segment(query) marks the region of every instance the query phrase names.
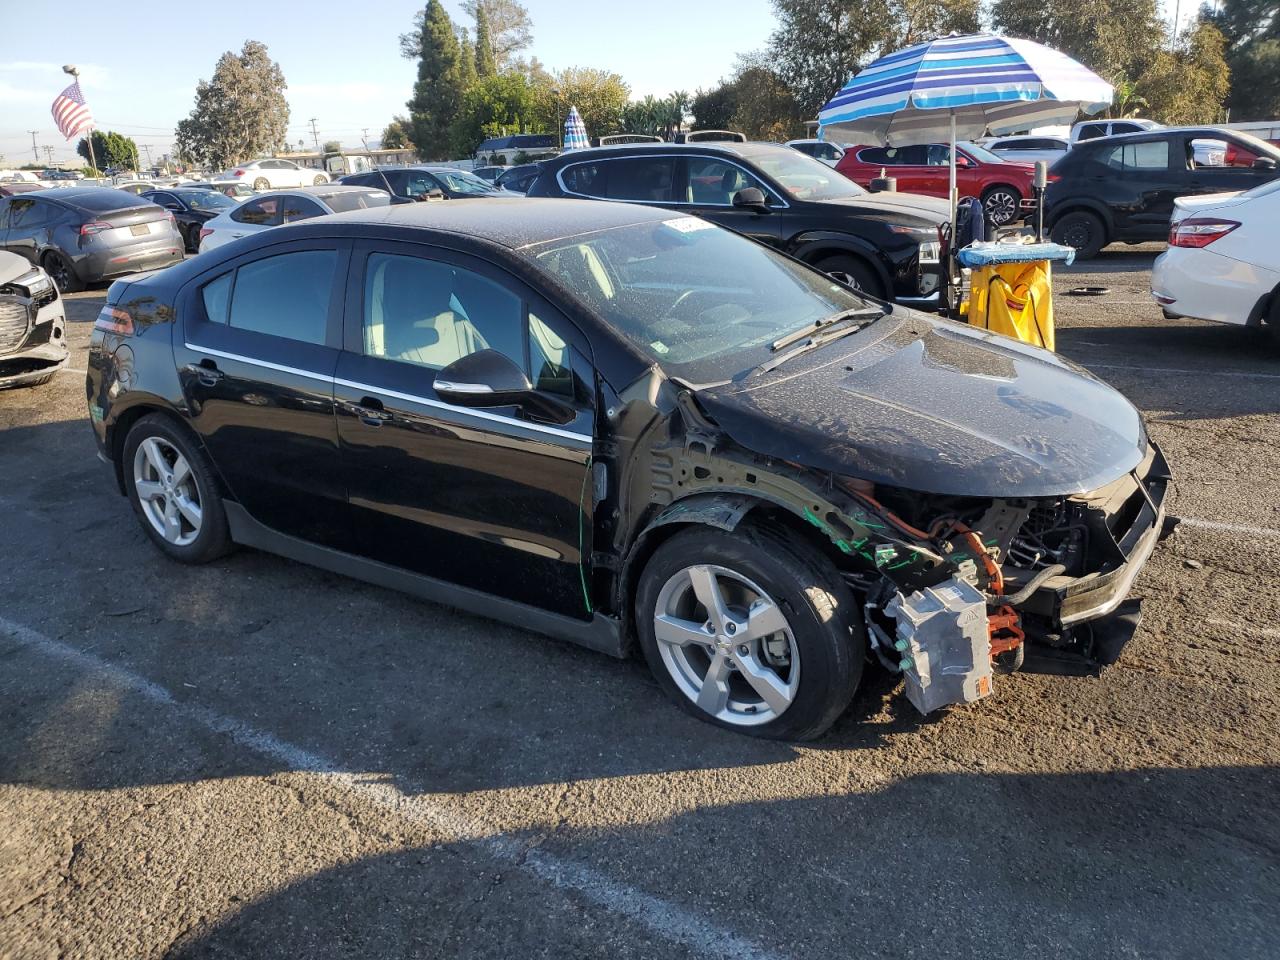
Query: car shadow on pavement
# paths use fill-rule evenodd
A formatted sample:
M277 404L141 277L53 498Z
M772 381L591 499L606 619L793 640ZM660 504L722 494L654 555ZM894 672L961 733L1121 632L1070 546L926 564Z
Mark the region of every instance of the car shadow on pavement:
M0 430L0 500L10 541L2 617L59 638L223 717L252 718L253 726L345 769L389 771L402 792L439 794L707 769L778 764L795 759L796 747L713 728L669 702L638 656L625 661L252 550L242 550L204 567L172 563L151 544L105 465L96 461L87 424L69 421ZM96 759L126 750L139 731L128 710L77 712L79 701L57 687L10 714L0 737L0 780L91 790L150 783L150 774L110 764L106 773ZM893 694L897 679L870 665L859 694L831 736L846 750L875 749L887 737L914 729L922 721ZM89 751L54 772L41 761L50 729L61 731L62 752ZM0 688L32 695L31 678L13 672ZM39 472L24 466L43 458Z
M611 881L666 899L776 956L808 957L1099 958L1271 958L1280 917L1280 817L1276 803L1280 774L1276 767L1221 767L1189 770L1147 769L1056 775L958 771L910 777L884 788L816 798L705 807L654 821L581 830L563 826L508 836L540 863L606 865ZM580 905L572 923L557 922L558 890L532 894L520 856L493 857L483 841L413 848L324 869L280 891L203 921L185 933L167 956L194 957L515 956L684 956L674 945L650 942L620 917L602 927L589 892L572 891Z
M1148 245L1132 246L1124 244L1117 244L1105 248L1094 257L1086 260L1079 260L1069 266L1062 264L1054 264L1053 273L1054 277L1089 274L1130 273L1134 271L1150 271L1156 257L1164 251L1164 244L1157 246Z

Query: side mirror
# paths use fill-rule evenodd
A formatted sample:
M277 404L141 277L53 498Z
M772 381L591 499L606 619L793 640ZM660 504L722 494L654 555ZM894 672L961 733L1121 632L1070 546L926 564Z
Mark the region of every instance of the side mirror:
M1254 170L1274 170L1278 167L1275 160L1269 157L1256 157L1251 166Z
M571 406L535 390L522 369L506 355L490 348L460 358L439 371L434 382L434 390L441 399L458 406L478 408L516 406L537 420L561 424L570 422L577 415Z
M734 208L752 210L758 213L768 213L769 209L764 192L758 188L747 187L738 191L733 195L732 204Z
M957 152L956 161L956 165L957 169L968 169L972 167L973 163L968 157Z

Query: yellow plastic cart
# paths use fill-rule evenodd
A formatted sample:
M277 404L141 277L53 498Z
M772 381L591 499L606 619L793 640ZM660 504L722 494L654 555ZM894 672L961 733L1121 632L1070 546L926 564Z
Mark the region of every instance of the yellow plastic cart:
M968 323L1051 350L1055 349L1051 267L1052 262L1074 262L1075 249L1052 243L983 242L971 244L957 252L957 261L971 270L970 295L965 314Z

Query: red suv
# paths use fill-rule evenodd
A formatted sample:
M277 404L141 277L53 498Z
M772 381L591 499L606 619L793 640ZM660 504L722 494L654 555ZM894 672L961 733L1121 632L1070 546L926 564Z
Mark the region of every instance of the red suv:
M1032 208L1034 164L1008 161L974 143L962 142L957 145L957 186L959 197L979 196L990 221L998 226L1016 221ZM946 198L949 178L949 144L922 144L894 147L852 146L836 165L836 169L864 187L884 169L887 176L896 178L899 191Z

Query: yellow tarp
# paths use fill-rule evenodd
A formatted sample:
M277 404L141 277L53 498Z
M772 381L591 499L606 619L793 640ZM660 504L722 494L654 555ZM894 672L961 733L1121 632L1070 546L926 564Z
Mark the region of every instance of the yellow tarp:
M1054 327L1052 303L1050 265L1048 261L1027 262L974 268L971 275L971 292L968 313L968 323L1051 350L1054 350Z

